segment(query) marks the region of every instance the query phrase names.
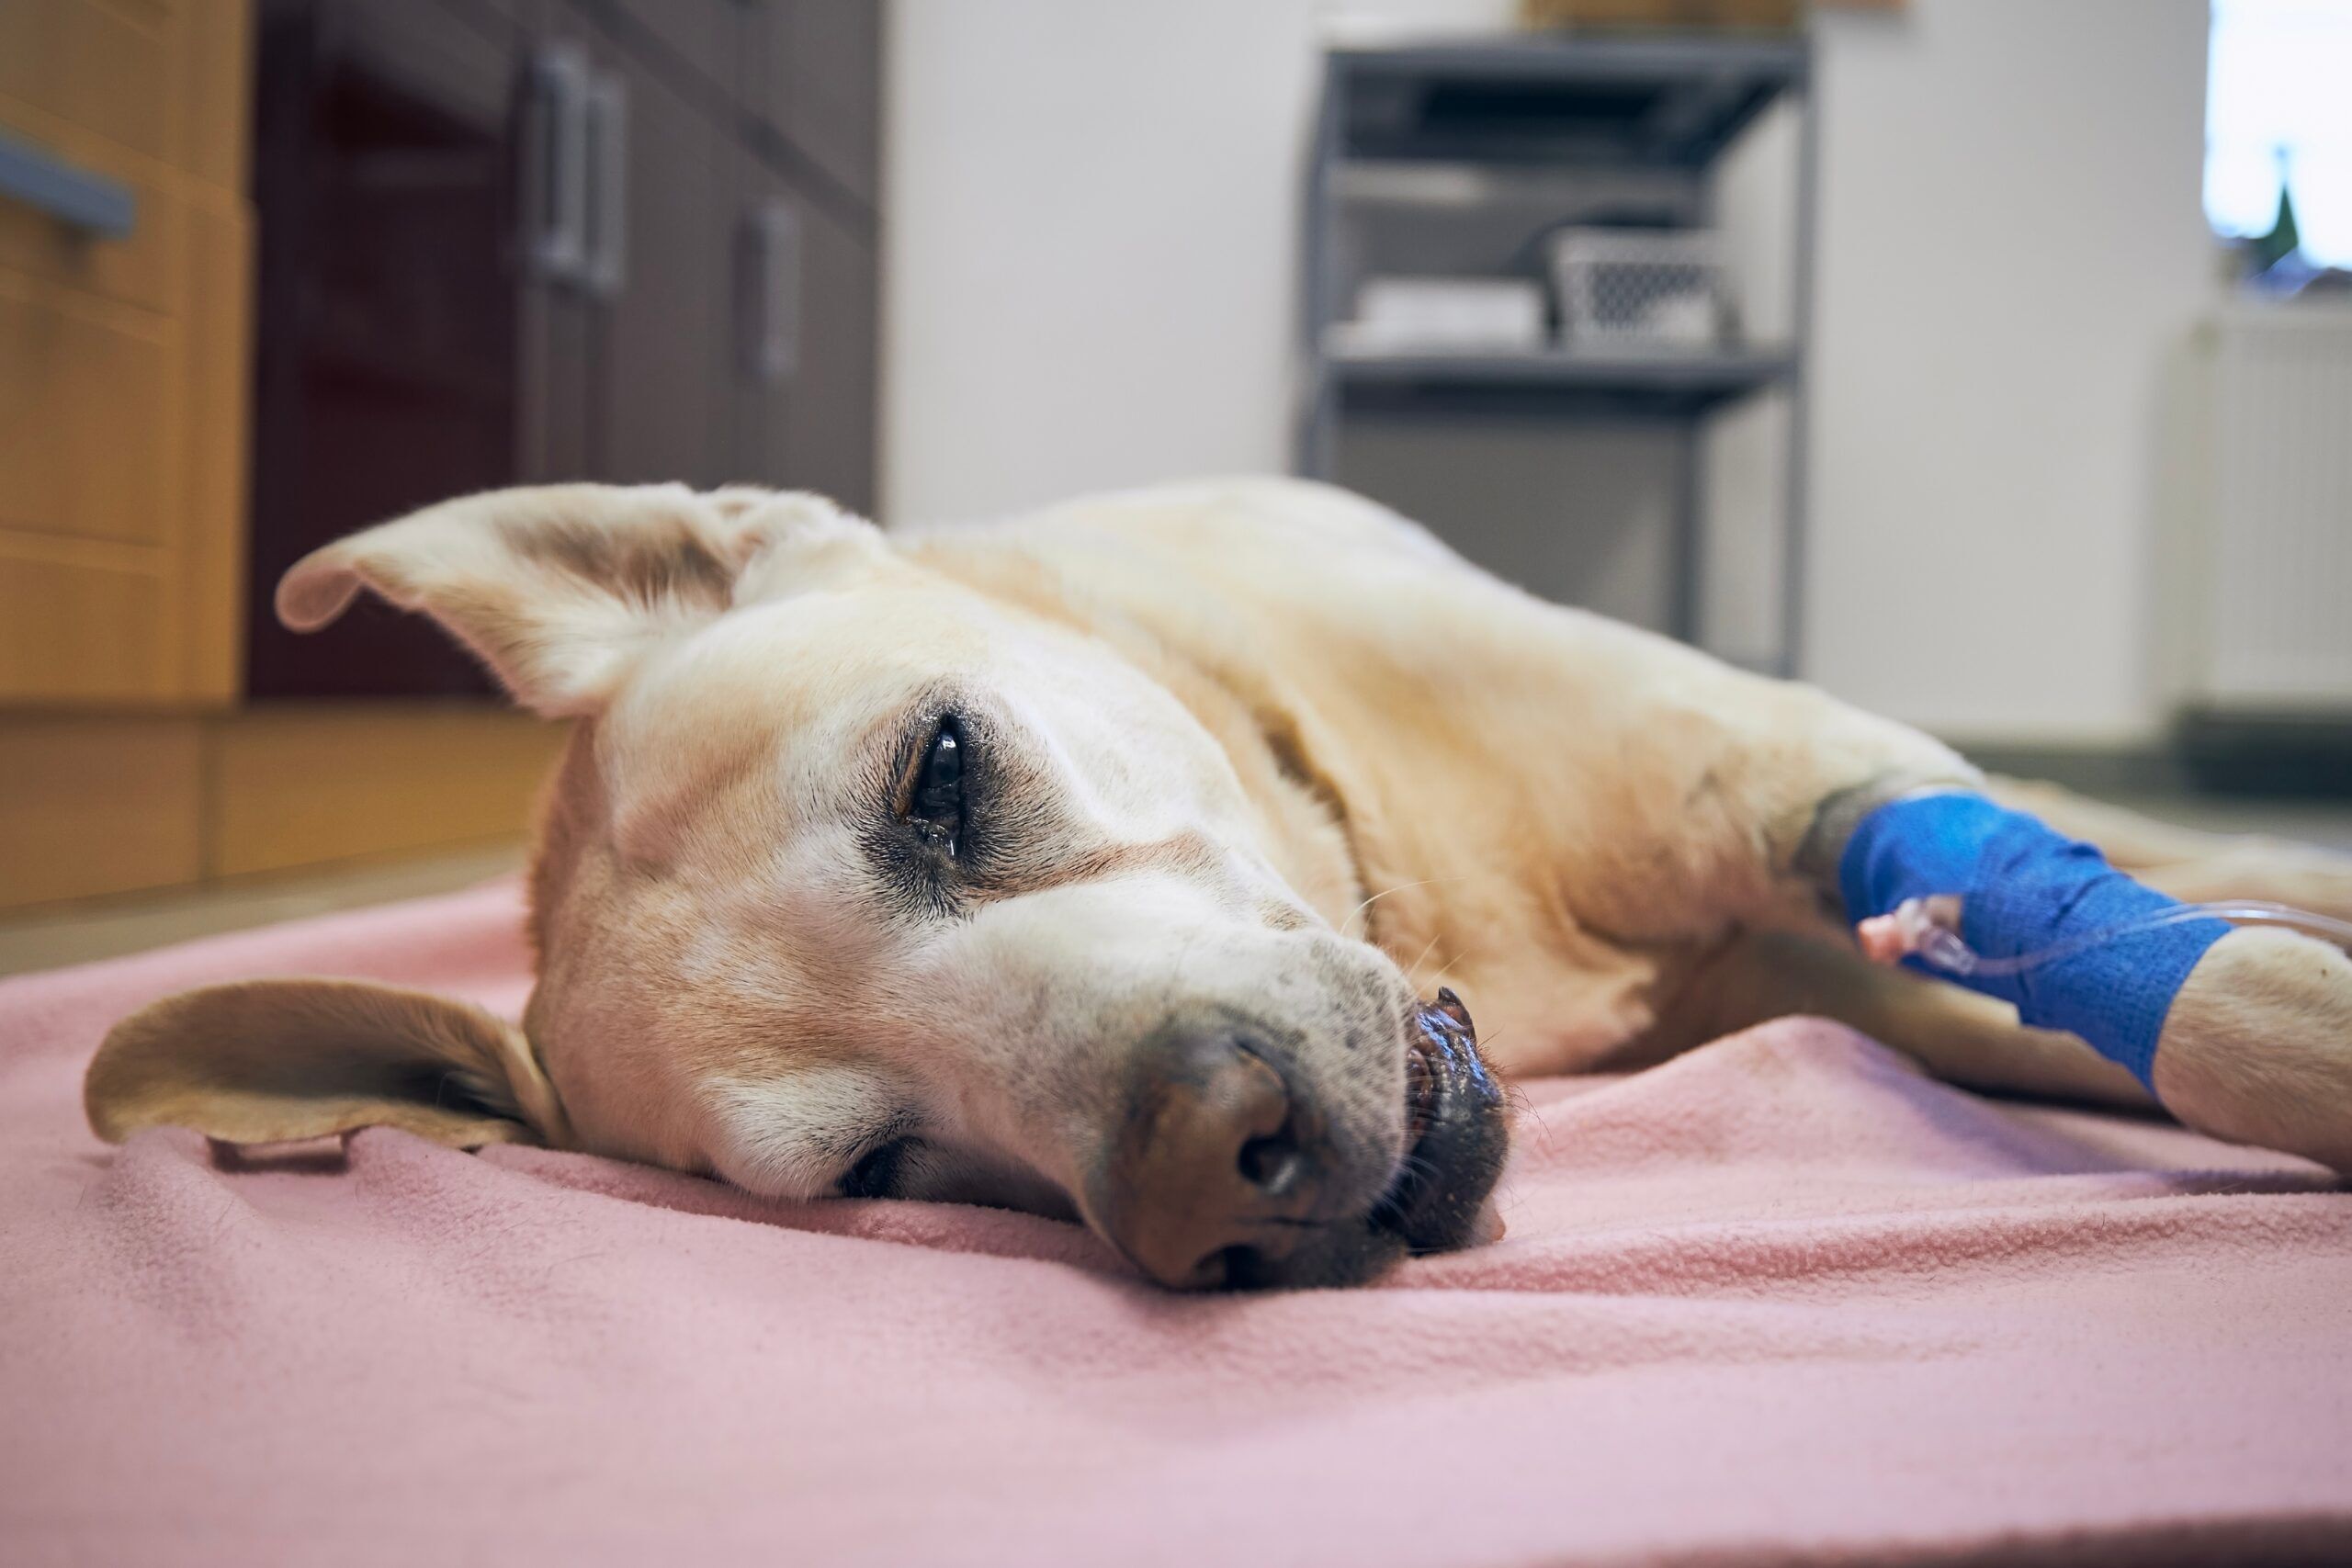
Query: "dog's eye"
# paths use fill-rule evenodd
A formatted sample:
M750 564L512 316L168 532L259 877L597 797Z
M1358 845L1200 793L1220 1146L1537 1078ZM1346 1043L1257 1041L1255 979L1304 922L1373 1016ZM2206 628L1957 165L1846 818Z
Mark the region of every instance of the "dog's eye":
M943 722L931 741L912 797L910 818L926 839L952 857L958 852L965 829L964 781L967 745L957 725L951 719Z
M891 1196L898 1184L901 1167L916 1140L899 1137L870 1149L839 1181L840 1196L850 1198L878 1198Z

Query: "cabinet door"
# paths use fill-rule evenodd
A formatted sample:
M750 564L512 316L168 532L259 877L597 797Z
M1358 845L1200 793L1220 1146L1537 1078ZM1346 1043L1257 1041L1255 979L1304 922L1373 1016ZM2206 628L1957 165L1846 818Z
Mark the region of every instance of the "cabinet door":
M735 95L742 42L744 0L605 0L607 18L618 42L642 59L665 56L688 69L698 81L680 84L716 101L730 100Z
M745 477L774 487L817 491L862 513L870 513L876 496L877 279L874 249L865 238L771 173L756 175L740 243L739 314L742 333L741 461Z
M749 107L783 138L789 157L804 160L822 178L870 210L878 202L881 63L886 0L759 0L751 9L744 59L752 77L742 89Z
M141 7L135 17L101 0L9 0L0 6L0 136L73 177L102 181L132 199L129 229L90 228L72 209L0 196L0 704L222 702L236 691L251 221L243 189L248 6Z
M591 305L589 476L613 482L681 481L709 486L734 477L732 315L734 221L738 205L740 151L719 123L633 51L590 24L597 75L588 257L584 287Z
M747 160L743 203L736 228L733 323L738 346L734 365L735 471L742 481L784 488L805 326L808 242L806 207L775 174Z
M453 495L513 482L524 415L517 301L521 265L517 97L528 39L503 17L393 0L324 0L271 7L262 36L255 189L264 218L247 689L256 698L484 693L490 686L471 660L429 626L368 601L322 634L300 637L279 626L269 604L277 577L306 552L356 529Z
M877 399L877 261L871 244L820 209L813 209L808 219L802 359L797 377L797 393L784 466L788 483L831 496L852 510L869 515L875 504Z
M514 483L542 484L573 481L591 476L594 363L596 309L580 283L585 261L590 152L587 99L597 66L590 39L564 8L548 0L501 0L501 4L530 9L518 22L525 39L517 85L517 200L521 215L517 247L520 397Z

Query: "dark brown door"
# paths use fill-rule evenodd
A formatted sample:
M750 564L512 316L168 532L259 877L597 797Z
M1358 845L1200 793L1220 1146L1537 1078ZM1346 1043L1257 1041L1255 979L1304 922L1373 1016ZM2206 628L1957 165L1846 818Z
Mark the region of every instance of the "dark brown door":
M589 41L577 28L560 25L556 0L499 0L525 13L529 43L518 94L523 130L519 149L524 264L520 294L523 398L514 482L543 483L579 479L591 472L594 308L583 285L589 234L591 103L597 64Z
M262 243L249 691L261 697L481 694L489 682L434 629L368 601L317 637L283 633L267 608L277 578L302 553L356 529L449 496L522 481L758 482L822 491L862 511L875 499L879 0L264 0L255 185Z
M747 13L758 0L568 0L594 12L622 46L639 58L663 68L675 85L694 97L731 100L737 94L741 65L746 45Z
M820 491L864 513L874 507L876 456L878 321L877 214L882 5L863 0L754 0L748 12L744 99L753 117L740 262L739 298L749 345L741 450L751 476L763 483Z
M748 73L741 92L750 109L782 140L783 166L805 186L831 187L872 212L879 188L883 0L753 0L748 8L750 34L743 53Z
M299 637L279 628L269 604L278 576L306 552L358 528L441 499L512 480L524 413L518 349L518 124L514 89L526 54L524 35L494 11L475 17L408 0L323 0L266 7L259 32L254 186L260 236L247 691L256 697L479 693L490 689L477 668L430 628L370 602L324 633Z
M805 288L814 308L805 310L797 396L781 473L790 486L820 491L865 514L875 507L877 342L876 265L869 244L820 208L810 210L807 230Z
M733 246L741 155L725 122L724 100L667 54L646 58L605 27L605 19L578 6L559 18L559 31L583 43L594 66L589 118L588 238L580 289L588 318L585 377L588 406L585 478L629 483L677 480L703 487L734 479Z
M745 478L778 487L819 491L864 514L875 507L877 326L876 264L870 243L770 173L756 177L741 235L738 298L744 345L737 371L742 378L741 457Z

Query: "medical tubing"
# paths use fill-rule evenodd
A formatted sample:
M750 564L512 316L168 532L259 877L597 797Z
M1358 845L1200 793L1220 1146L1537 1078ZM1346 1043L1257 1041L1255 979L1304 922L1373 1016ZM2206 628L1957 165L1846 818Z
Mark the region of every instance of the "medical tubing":
M1930 966L1955 975L1998 976L2014 975L2062 960L2123 937L2189 920L2216 918L2240 923L2278 925L2352 948L2352 922L2266 900L2239 899L2176 906L2132 921L2080 935L2033 952L2007 957L1983 958L1967 947L1957 933L1938 926L1920 945L1917 955Z

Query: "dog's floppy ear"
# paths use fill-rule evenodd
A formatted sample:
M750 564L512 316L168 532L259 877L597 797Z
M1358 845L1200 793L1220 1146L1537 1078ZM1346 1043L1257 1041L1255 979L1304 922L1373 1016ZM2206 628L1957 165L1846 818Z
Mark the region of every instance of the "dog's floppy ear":
M364 585L400 607L427 613L478 652L520 704L550 717L585 715L602 707L641 656L661 639L727 610L754 558L805 555L811 569L845 550L879 551L879 531L813 494L733 488L700 494L682 485L625 487L576 484L492 491L443 503L350 536L305 557L282 578L275 600L279 619L295 631L315 630L337 618ZM777 576L772 564L757 574L764 584Z
M569 1147L573 1137L561 1107L522 1030L471 1004L373 983L313 979L233 982L181 993L153 1003L113 1027L85 1077L85 1106L92 1129L111 1143L150 1125L183 1125L234 1145L291 1142L376 1125L394 1126L455 1148L518 1141Z

